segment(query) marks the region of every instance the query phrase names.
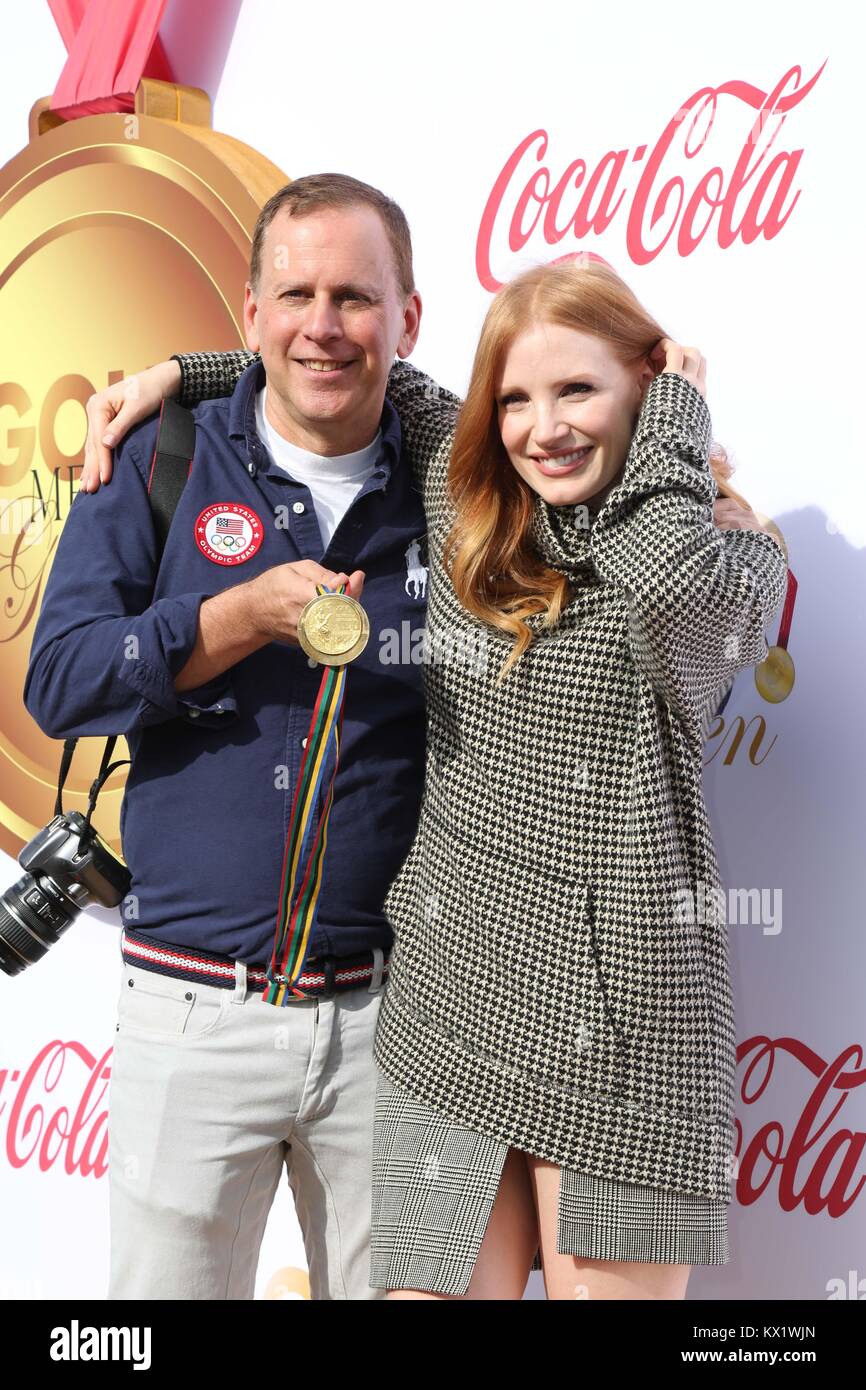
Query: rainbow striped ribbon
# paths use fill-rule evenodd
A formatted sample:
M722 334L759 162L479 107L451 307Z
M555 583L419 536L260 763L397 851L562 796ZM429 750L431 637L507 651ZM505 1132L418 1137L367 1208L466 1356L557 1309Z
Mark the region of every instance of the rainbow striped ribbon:
M283 864L274 948L267 972L268 983L262 995L263 1001L283 1007L294 998L310 997L296 984L303 970L318 912L318 900L322 882L322 869L327 843L327 823L332 802L342 731L343 704L347 666L325 666L313 712L295 793ZM313 837L315 810L325 778L329 752L332 742L334 751L333 764L317 831ZM318 594L347 591L345 584L335 589L319 584L316 588ZM297 883L300 887L293 907Z

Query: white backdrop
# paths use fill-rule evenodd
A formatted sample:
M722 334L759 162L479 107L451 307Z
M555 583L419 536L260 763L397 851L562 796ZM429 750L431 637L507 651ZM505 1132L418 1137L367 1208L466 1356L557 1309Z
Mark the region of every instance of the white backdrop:
M866 1297L863 1064L864 888L861 622L866 534L861 436L863 276L862 120L857 102L863 34L847 5L729 3L715 11L677 0L660 9L621 1L579 12L558 0L483 5L445 0L423 9L388 0L361 6L332 0L327 9L245 0L215 104L214 126L251 144L294 177L326 169L350 172L395 196L410 219L424 313L415 361L443 383L462 394L490 291L479 279L475 258L488 200L511 156L535 132L543 132L508 183L493 227L491 264L500 281L530 263L587 248L611 261L671 335L705 353L713 431L737 465L734 485L783 529L799 586L790 642L797 683L784 704L766 704L747 671L737 681L724 718L764 716L768 728L753 763L721 736L707 745L706 791L725 883L763 894L763 907L729 926L740 1041L756 1048L742 1064L737 1110L750 1156L732 1211L732 1263L692 1273L690 1299ZM107 1262L107 1178L81 1172L81 1153L96 1155L106 1119L98 1082L79 1137L51 1139L40 1167L37 1136L63 1105L74 1115L90 1072L111 1050L120 965L115 914L78 924L45 961L14 981L0 978L0 1178L7 1230L0 1257L0 1296L104 1297ZM591 207L615 209L605 229L547 243L539 226L525 246L509 251L506 232L520 191L543 164L554 186L578 158L592 171L619 150L623 166L614 186L605 173ZM5 47L0 164L25 145L28 107L54 87L66 53L45 4L32 4L16 12L15 42ZM692 250L682 243L674 193L650 226L662 185L680 176L686 201L715 166L708 188L730 195L733 228L749 213L764 231L724 238L719 209L697 215L706 230ZM273 1208L260 1265L259 1297L276 1270L305 1263L286 1185ZM641 210L641 178L672 119L702 89L721 89L713 120L681 121ZM795 68L783 91L811 89L751 135L761 102ZM28 1073L54 1038L75 1041L60 1076ZM753 172L735 199L735 170L744 147ZM761 1038L777 1044L747 1075ZM557 223L566 225L577 204L564 196ZM2 856L3 885L17 875L17 864ZM539 1275L532 1275L527 1297L544 1296Z

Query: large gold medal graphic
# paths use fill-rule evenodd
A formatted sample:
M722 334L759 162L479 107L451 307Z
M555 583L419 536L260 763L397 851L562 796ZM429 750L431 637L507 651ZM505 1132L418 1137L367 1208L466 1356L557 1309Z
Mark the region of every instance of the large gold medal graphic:
M243 346L242 308L253 228L263 204L289 177L247 145L211 129L211 101L202 90L144 78L135 96L135 111L62 121L43 98L30 111L29 144L0 171L0 313L4 327L0 344L0 643L4 678L0 695L0 845L13 856L52 815L62 744L43 735L23 705L23 686L36 619L62 526L78 486L86 429L85 402L91 393L182 350ZM76 751L63 804L83 812L104 744L103 738L84 738ZM126 768L114 774L100 797L96 824L106 840L119 851L119 814Z

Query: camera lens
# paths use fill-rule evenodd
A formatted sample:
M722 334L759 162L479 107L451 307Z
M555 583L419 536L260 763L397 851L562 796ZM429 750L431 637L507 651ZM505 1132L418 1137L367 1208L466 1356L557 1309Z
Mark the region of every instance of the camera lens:
M75 919L80 910L49 886L48 879L27 873L0 896L0 969L11 976L17 974L41 958Z

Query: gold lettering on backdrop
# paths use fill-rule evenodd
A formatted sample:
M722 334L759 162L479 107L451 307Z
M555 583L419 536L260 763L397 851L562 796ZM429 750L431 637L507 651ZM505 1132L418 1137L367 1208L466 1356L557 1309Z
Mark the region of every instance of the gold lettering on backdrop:
M723 760L723 765L729 765L733 762L746 731L753 724L757 724L757 730L748 749L748 760L754 766L759 766L763 763L779 737L775 735L761 758L756 757L768 729L763 715L754 715L747 724L741 715L735 715L727 724L723 715L718 715L705 741L705 748L712 742L722 739L710 757L704 759L703 767L708 766L718 755L730 735L731 745Z

